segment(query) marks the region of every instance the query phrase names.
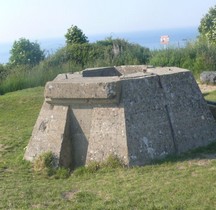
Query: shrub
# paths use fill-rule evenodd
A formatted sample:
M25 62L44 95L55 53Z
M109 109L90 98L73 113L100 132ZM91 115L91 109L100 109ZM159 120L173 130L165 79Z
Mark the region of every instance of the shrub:
M34 171L39 174L42 175L50 177L52 177L52 176L57 179L64 179L69 177L70 175L70 170L66 168L60 167L56 167L56 159L55 155L51 152L46 152L44 153L43 153L34 161L33 166Z
M45 152L38 156L38 157L34 162L33 167L34 171L43 173L51 170L54 169L54 160L55 162L54 156L52 152Z
M202 71L215 71L216 69L216 59L215 61L216 53L216 46L208 43L204 40L199 39L198 41L192 42L187 43L186 47L182 48L170 48L162 50L156 50L152 52L152 55L150 60L150 64L156 66L175 66L188 69L192 71L194 75L198 77Z
M6 66L5 66L1 64L0 65L0 82L4 80L8 74L9 72Z

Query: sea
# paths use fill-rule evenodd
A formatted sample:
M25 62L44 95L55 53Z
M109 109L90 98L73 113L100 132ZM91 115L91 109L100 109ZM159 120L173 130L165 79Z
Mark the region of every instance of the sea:
M187 42L195 40L199 34L197 27L189 27L185 28L176 28L168 29L146 30L133 32L117 33L112 33L114 32L108 33L91 35L85 34L88 38L90 43L97 42L95 41L103 40L111 36L113 39L118 38L124 39L131 43L138 44L145 47L149 48L151 50L163 49L169 46L174 47L184 47ZM54 53L59 49L65 46L65 37L54 38L33 40L29 41L31 41L39 43L42 50L44 50L46 55L49 55ZM10 53L11 47L12 49L13 42L7 43L1 43L0 39L0 64L5 64L9 61ZM169 36L169 43L166 45L161 44L160 40L162 36Z

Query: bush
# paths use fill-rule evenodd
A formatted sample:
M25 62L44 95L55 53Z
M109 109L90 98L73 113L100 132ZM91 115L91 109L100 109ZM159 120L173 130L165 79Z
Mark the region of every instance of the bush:
M170 48L162 50L156 50L152 52L152 55L150 60L150 64L156 66L175 66L188 69L192 71L194 75L198 77L202 71L215 71L216 69L216 59L215 61L216 53L216 46L209 44L204 40L201 40L201 39L194 42L191 42L187 43L186 47L182 48Z
M56 167L56 160L55 155L51 152L47 152L43 153L34 161L33 166L34 171L39 174L42 175L50 177L54 176L53 177L57 179L63 178L61 179L68 178L70 175L70 170L62 167Z
M106 39L105 40L96 42L95 46L100 49L100 48L104 50L99 55L99 60L104 60L106 61L106 65L108 66L113 65L111 66L126 65L130 65L147 64L149 60L150 54L150 50L137 44L134 44L130 43L123 39L113 39L110 37Z
M5 66L1 64L0 65L0 82L4 80L8 74L9 72L7 66Z
M54 162L54 156L52 152L45 152L38 156L39 157L35 160L33 165L34 171L39 172L43 172L45 170L49 169L53 169L55 165Z

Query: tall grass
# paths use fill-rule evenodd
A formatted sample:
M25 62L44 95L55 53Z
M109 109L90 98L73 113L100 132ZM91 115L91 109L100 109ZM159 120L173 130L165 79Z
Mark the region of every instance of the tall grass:
M200 73L204 71L216 71L216 45L211 45L207 43L204 41L199 40L199 41L192 42L188 42L186 46L183 48L178 48L170 47L166 49L162 50L158 50L152 51L152 55L150 60L150 64L157 66L175 66L188 69L191 70L195 77L199 77Z
M1 81L0 86L0 95L6 94L5 93L32 87L43 86L45 85L47 81L53 80L58 74L66 72L73 72L81 70L81 67L77 66L75 66L71 69L69 64L67 63L60 65L49 65L49 62L45 61L43 61L38 65L32 68L27 66L22 66L14 68L12 72L3 80Z

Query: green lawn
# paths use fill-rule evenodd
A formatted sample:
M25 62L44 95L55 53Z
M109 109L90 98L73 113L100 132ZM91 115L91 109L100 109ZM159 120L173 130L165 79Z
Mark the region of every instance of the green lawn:
M216 101L216 91L212 91L214 92L205 93L204 96L206 100L209 100Z
M212 144L211 147L205 148L192 153L188 153L181 157L170 158L165 161L156 164L143 167L109 169L105 168L91 173L90 172L82 174L77 173L73 174L67 179L58 179L37 174L33 172L31 164L23 160L24 150L29 140L34 125L43 101L43 88L39 87L15 92L0 96L0 209L107 209L186 209L203 210L216 209L216 144ZM216 91L207 95L208 99L216 99Z

